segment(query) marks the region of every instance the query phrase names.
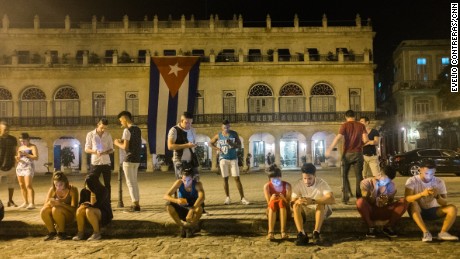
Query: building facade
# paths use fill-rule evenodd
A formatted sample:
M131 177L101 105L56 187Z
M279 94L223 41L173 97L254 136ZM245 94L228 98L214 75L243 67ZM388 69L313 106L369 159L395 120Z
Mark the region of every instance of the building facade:
M111 135L117 139L121 134L116 116L121 110L128 110L135 115L135 121L143 130L144 145L147 138L147 122L150 60L151 56L201 56L200 76L194 114L194 126L197 130L198 145L202 146L204 166L215 168L215 154L208 146L210 139L219 131L222 120L229 119L242 140L245 153L252 153L251 167L262 167L266 153L275 153L275 162L287 168L296 168L305 160L320 166L338 166L340 152L335 152L334 157L328 160L324 156L325 148L331 143L344 119L344 112L350 108L375 120L375 102L372 51L374 33L369 21L362 22L359 15L346 25L334 26L325 16L314 24L302 22L296 15L290 25L276 26L267 15L265 23L247 27L241 16L228 20L222 20L216 15L207 20L186 19L161 21L156 17L139 22L130 21L127 15L120 22L110 22L95 17L89 22L73 22L67 15L61 25L50 24L42 25L36 15L30 25L14 24L4 15L0 35L0 117L12 123L12 135L18 135L23 131L29 132L40 149L41 159L38 163L54 162L54 168L60 169L59 151L66 146L73 146L76 157L72 168L86 172L88 159L82 152L87 132L94 128L98 117L109 117ZM154 158L145 147L142 167L153 171ZM120 163L115 153L115 164Z
M443 119L444 116L442 107L443 101L439 96L441 85L436 83L442 72L450 63L450 42L447 40L407 40L401 42L393 53L394 67L394 83L392 87L392 92L395 110L395 115L389 124L392 125L392 134L394 134L394 144L397 152L404 152L419 148L425 148L429 147L434 148L453 148L443 145L442 139L444 139L452 144L455 148L457 144L457 133L451 131L451 126L442 125L439 121ZM446 135L452 136L453 138L446 139Z

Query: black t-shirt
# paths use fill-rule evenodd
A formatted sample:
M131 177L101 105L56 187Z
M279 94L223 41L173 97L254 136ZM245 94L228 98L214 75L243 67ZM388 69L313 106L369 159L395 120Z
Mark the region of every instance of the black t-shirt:
M363 154L366 155L376 155L376 146L374 145L365 145L367 146L363 146ZM370 133L368 135L369 140L374 140L374 137L379 137L379 134L377 130L373 129L372 129Z
M140 163L141 152L142 144L141 136L141 132L140 128L135 125L130 126L128 129L131 135L129 142L128 150L127 151L126 162L136 163Z
M9 135L2 137L0 137L0 170L3 171L8 171L12 169L15 164L15 159L17 143L17 139L13 136Z

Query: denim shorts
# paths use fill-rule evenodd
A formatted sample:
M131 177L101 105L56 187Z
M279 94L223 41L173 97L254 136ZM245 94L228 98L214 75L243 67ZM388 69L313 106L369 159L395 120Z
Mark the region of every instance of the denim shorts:
M421 208L421 216L423 220L436 220L442 217L438 216L436 212L439 207L433 207L431 208L425 209ZM412 212L410 208L410 207L408 209L409 215L412 219Z

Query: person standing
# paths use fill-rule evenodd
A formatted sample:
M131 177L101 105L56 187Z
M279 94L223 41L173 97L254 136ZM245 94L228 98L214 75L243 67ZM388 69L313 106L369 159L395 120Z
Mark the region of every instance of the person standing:
M332 150L342 138L344 140L342 156L342 204L348 204L350 196L351 190L348 176L351 168L353 166L356 177L356 198L361 198L360 182L362 181L363 159L362 149L363 145L369 141L367 132L363 124L355 121L355 112L349 109L345 114L346 122L342 124L337 135L334 139L332 143L326 151L326 157L329 157Z
M108 121L106 118L100 118L95 129L87 133L85 147L85 151L87 154L91 154L91 166L89 176L98 179L102 173L104 181L104 185L108 192L109 201L111 198L111 163L110 154L113 153L113 140L111 134L107 131Z
M301 168L302 176L293 187L292 192L293 215L296 228L298 232L297 238L295 242L296 246L307 245L309 241L308 236L305 232L304 225L304 218L312 212L314 212L315 224L312 236L314 244L322 244L322 238L320 234L324 220L332 214L332 209L330 205L335 203L335 198L329 185L322 179L316 176L316 167L310 163L304 163Z
M237 131L230 130L230 123L228 120L224 120L222 124L222 131L217 134L211 139L210 143L212 147L216 150L220 151L219 161L219 165L221 170L221 174L224 180L224 188L226 197L224 204L229 205L231 202L229 191L228 179L230 172L234 179L241 198L241 203L245 205L249 205L250 203L244 196L243 186L240 180L238 161L237 153L237 149L241 147L241 142L238 135Z
M5 176L7 179L8 193L8 197L7 208L12 206L17 207L12 198L14 193L15 175L15 157L17 149L17 139L9 134L9 130L10 128L7 122L2 120L0 123L0 181L2 176Z
M32 184L32 180L34 176L34 160L38 160L38 150L36 145L30 143L30 138L28 133L21 133L19 140L21 144L18 149L16 157L17 164L16 171L17 177L23 198L24 203L18 207L22 208L33 209L35 208L34 197L35 199L35 193Z
M438 234L438 240L446 240L453 241L458 240L458 237L450 234L448 232L453 225L457 217L457 208L454 204L449 204L447 198L447 192L445 183L442 179L435 177L436 167L434 160L430 159L423 159L420 164L419 174L409 178L406 182L405 187L405 198L408 203L410 203L408 209L409 215L414 221L423 233L422 242L432 242L432 236L425 224L425 220L434 220L444 218L441 230Z
M361 216L368 226L369 229L366 236L372 238L376 237L376 220L387 221L383 228L383 233L389 237L397 237L397 235L393 228L405 212L407 208L407 205L404 198L395 199L395 195L397 191L395 183L392 181L396 175L396 171L392 166L387 166L382 169L382 174L380 174L371 178L367 178L361 181L361 187L362 197L356 201L357 208Z
M250 171L251 160L252 156L251 153L248 153L246 157L246 160L245 160L247 171L245 172L249 173Z
M182 179L181 173L183 166L188 168L192 159L192 153L197 145L196 146L195 140L196 134L195 130L192 126L193 120L193 115L189 112L184 112L181 116L180 121L177 125L172 127L168 133L168 139L167 141L168 149L173 151L173 161L176 179ZM195 180L199 181L199 176L198 167L192 167L193 173Z
M124 160L122 165L125 176L126 181L132 202L133 203L129 211L132 212L140 212L141 209L139 203L140 196L137 178L139 165L140 165L141 151L142 146L141 131L139 127L133 123L131 113L128 111L123 111L118 114L118 118L121 124L124 129L121 139L114 139L114 145L118 147L125 152Z
M367 178L369 174L369 169L374 177L378 177L380 173L379 161L377 153L377 148L376 148L379 144L379 133L377 130L370 127L370 121L368 117L364 116L360 118L360 122L365 126L369 141L363 145L363 157L364 159L362 175L363 175L363 180Z

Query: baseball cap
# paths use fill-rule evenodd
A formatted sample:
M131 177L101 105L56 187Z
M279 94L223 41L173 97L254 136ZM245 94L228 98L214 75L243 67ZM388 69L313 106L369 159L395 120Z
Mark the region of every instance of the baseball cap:
M302 173L315 175L316 171L316 167L311 163L304 163L302 167L301 168Z
M432 169L432 168L436 168L436 165L434 160L430 159L422 159L420 162L420 167L426 167Z

